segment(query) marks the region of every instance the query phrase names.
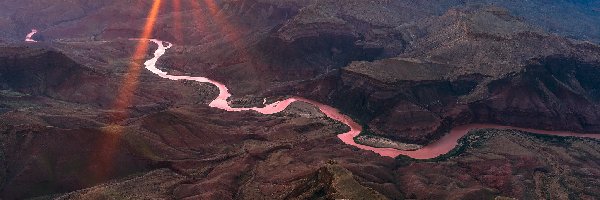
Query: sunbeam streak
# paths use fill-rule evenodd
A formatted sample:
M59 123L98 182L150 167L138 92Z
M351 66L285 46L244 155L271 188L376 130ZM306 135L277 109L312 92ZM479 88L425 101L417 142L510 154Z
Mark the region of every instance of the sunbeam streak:
M183 43L183 23L182 19L181 0L172 0L172 7L173 11L172 11L174 19L174 32L175 38L177 42Z
M238 26L234 25L225 12L221 12L219 5L215 0L202 0L203 5L208 9L211 19L214 24L218 29L224 39L225 42L238 53L237 58L242 60L249 61L251 58L248 51L242 41L240 41L244 32L242 26Z
M186 2L188 2L192 9L192 14L194 19L195 27L196 31L201 32L205 31L209 28L208 26L210 22L208 18L204 15L205 8L196 0L190 0Z
M132 56L132 64L128 66L128 70L123 79L115 100L113 105L114 115L110 118L109 127L104 129L103 134L97 143L96 150L91 157L89 168L92 174L93 181L102 181L106 179L111 175L114 168L114 158L118 150L124 128L119 125L123 120L127 118L128 114L126 110L131 104L133 96L139 82L139 77L142 67L138 62L142 61L146 55L149 43L148 40L139 40ZM151 8L147 16L140 38L150 38L153 32L157 17L161 7L162 0L154 0Z

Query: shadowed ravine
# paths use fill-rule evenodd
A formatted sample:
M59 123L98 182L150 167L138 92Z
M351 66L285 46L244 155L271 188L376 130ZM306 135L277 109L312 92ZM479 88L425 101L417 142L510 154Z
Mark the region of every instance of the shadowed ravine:
M174 80L188 80L213 84L219 88L219 94L217 98L211 102L209 106L211 107L233 112L246 111L255 111L264 114L273 114L278 113L284 110L292 103L298 101L309 103L319 108L325 115L334 120L336 120L350 127L350 131L337 136L346 144L354 146L364 150L370 150L380 155L394 158L400 155L405 155L415 159L431 159L447 153L455 147L459 139L465 135L471 130L484 128L505 129L515 129L539 134L561 136L565 136L584 137L600 139L600 135L596 134L580 134L571 132L538 130L497 125L487 124L472 124L455 127L446 135L439 140L418 150L412 151L404 151L391 148L377 148L359 144L353 140L362 132L362 127L356 122L333 107L300 97L294 97L268 104L260 108L256 107L244 108L234 108L229 105L227 99L232 96L224 84L211 80L205 77L177 76L167 74L156 67L156 64L159 58L166 53L166 50L172 47L171 43L153 39L149 40L157 44L158 48L154 53L154 57L144 63L147 69L163 78Z

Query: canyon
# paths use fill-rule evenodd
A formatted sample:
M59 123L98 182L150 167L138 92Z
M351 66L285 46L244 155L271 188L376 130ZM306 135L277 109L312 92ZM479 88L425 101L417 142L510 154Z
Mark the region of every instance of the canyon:
M558 1L546 4L540 2L458 1L409 2L384 0L370 1L300 1L296 0L190 1L175 1L102 1L69 0L58 3L48 0L31 2L10 0L0 3L0 124L0 196L4 199L118 199L122 198L233 199L496 199L500 198L537 199L597 199L598 155L599 110L600 58L597 27L589 25L598 17L593 8L600 6L594 1ZM147 18L154 5L161 5L155 17ZM167 41L134 39L147 32L149 37ZM145 30L150 19L156 19L153 30ZM546 20L542 18L547 12L560 13Z
M204 83L209 83L219 88L219 94L216 99L211 102L208 106L231 112L250 111L255 111L264 114L274 114L279 113L295 102L304 102L315 106L329 118L344 124L351 129L347 132L337 136L346 144L354 146L364 150L370 150L382 156L386 156L394 158L400 155L403 155L418 159L432 159L447 153L458 145L458 140L467 134L469 131L479 129L505 129L520 130L536 134L567 137L584 137L600 139L600 134L584 134L561 131L549 131L519 128L499 125L471 124L463 126L455 127L443 137L431 145L414 150L408 151L404 151L391 148L375 148L367 145L357 144L354 140L362 131L362 127L347 116L342 114L336 109L326 105L306 99L294 97L269 104L262 107L234 108L230 106L228 100L233 95L228 92L228 88L224 85L204 77L177 76L169 75L165 72L157 68L156 64L159 58L165 54L167 50L174 45L170 43L154 39L150 39L159 46L154 53L154 57L144 63L147 69L153 73L163 78L176 81L179 80L189 80Z

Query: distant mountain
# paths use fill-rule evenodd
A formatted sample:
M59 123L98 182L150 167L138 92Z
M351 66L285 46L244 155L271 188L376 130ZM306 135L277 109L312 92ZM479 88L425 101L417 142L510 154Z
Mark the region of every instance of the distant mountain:
M243 1L223 0L214 2L225 7L225 5L245 5L262 4L267 6L287 8L291 11L306 7L311 8L320 7L331 14L339 11L344 12L361 11L366 16L381 17L393 12L393 18L403 18L402 23L409 23L424 16L433 15L442 15L448 8L469 6L473 7L494 5L506 8L514 16L521 17L531 24L539 27L551 33L555 33L572 38L600 42L600 27L595 25L600 19L600 2L592 0L586 1L562 0L552 1L538 0L516 1L480 0L439 0L422 2L390 1L377 0L375 5L389 4L384 7L388 12L382 10L365 2L352 0L341 3L330 1L295 1L249 0ZM34 27L42 30L71 27L83 23L94 23L97 29L84 28L80 25L69 34L63 36L74 36L95 35L105 28L121 23L125 20L129 21L144 18L150 1L136 1L132 0L122 1L100 1L78 0L61 1L47 0L23 1L7 0L0 3L0 27L2 27L0 37L16 40L20 38L23 31L27 31ZM182 1L181 10L189 11L195 7L190 3ZM174 10L169 6L165 6L161 15L165 17ZM333 7L338 11L326 10ZM183 14L190 15L191 11ZM246 6L246 10L252 6ZM163 3L169 4L168 0ZM140 27L132 27L136 29Z

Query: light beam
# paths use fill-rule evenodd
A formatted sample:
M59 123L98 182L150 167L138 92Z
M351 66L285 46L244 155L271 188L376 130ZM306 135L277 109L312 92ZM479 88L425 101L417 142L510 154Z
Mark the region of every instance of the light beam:
M149 41L145 40L139 40L132 56L132 64L129 66L118 92L113 106L114 114L110 119L110 125L106 128L102 130L103 134L97 143L95 150L91 158L91 164L88 166L92 176L93 182L98 182L106 180L112 173L114 169L114 158L120 146L121 138L123 133L124 127L118 125L129 116L126 110L131 104L133 96L139 82L139 77L142 67L138 62L143 60L147 53ZM162 0L154 0L139 38L150 38L153 32L154 28L161 5Z

